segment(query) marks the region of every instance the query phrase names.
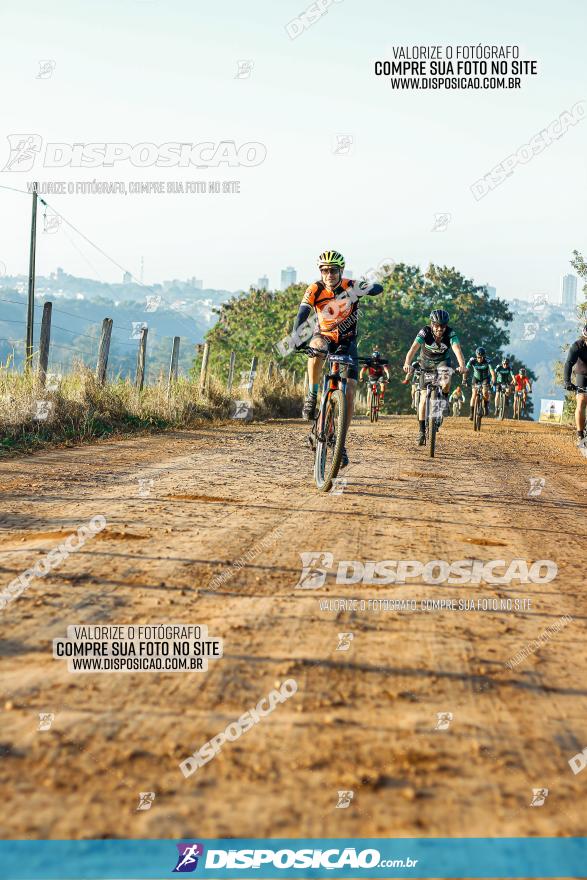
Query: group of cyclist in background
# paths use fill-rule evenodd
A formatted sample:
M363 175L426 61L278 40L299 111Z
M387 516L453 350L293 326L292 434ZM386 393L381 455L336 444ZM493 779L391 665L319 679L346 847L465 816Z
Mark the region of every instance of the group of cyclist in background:
M515 373L505 355L497 366L490 364L484 347L479 347L466 363L456 331L449 324L449 314L444 308L432 309L429 319L430 323L419 330L405 358L403 369L406 375L404 385L411 379L413 407L417 409L419 426L418 441L420 445L426 444L425 417L426 396L422 393L427 377L434 373L439 389L439 427L450 404L459 415L464 399L463 387L467 387L467 377L471 375L470 420L479 394L483 398L483 415L489 415L490 393L494 393L495 414L503 418L511 399L515 416L523 415L532 386L524 367ZM308 364L308 392L301 415L308 420L315 420L319 379L326 354L345 353L353 363L346 368L346 392L348 425L352 417L357 379L367 381L371 390L376 389L382 403L390 376L388 364L376 346L370 358L362 358L363 366L359 377L358 365L357 332L359 301L362 296L376 296L383 292L383 285L343 278L344 258L338 251L330 250L322 253L317 261L322 279L307 287L294 324L294 337L300 337L300 331L314 310L318 322L312 334ZM565 389L577 392L576 422L578 443L585 440L587 404L587 323L579 339L570 348L564 370ZM458 363L456 370L462 377L462 383L450 394L452 373L451 354L455 356ZM348 455L344 448L342 467L348 465ZM295 347L299 350L307 348L306 343L298 341ZM576 385L570 381L573 368L576 376Z

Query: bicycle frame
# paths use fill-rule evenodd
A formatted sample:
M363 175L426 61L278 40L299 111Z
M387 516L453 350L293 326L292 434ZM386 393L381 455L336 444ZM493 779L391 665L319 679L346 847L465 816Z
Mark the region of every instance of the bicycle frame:
M326 411L329 393L330 391L335 390L340 386L346 401L346 396L347 378L340 373L340 365L348 365L352 364L352 359L345 355L326 355L329 365L329 369L323 380L322 398L320 408L316 422L316 436L319 441L325 442L325 425Z

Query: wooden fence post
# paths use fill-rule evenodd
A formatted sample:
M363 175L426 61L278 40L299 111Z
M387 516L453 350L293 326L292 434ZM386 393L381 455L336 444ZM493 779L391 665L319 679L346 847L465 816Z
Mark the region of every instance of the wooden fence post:
M102 386L105 382L113 322L111 318L105 318L102 323L102 327L98 353L98 357L95 376L97 381Z
M137 355L137 361L135 381L135 386L139 392L142 390L144 382L146 355L146 346L148 330L148 327L143 327L140 332L141 333Z
M205 391L207 378L208 365L210 348L210 345L207 341L204 345L201 369L200 380L200 392L202 395Z
M172 384L177 381L178 375L178 364L180 341L180 337L176 335L173 339L173 344L168 377L168 393L170 396L171 392Z
M253 356L251 363L248 381L247 384L247 393L252 394L253 387L257 369L258 360L257 356Z
M236 355L234 351L231 351L230 356L229 368L227 384L227 391L230 392L232 388Z
M52 302L44 302L40 335L39 352L38 377L41 387L45 386L49 355L52 307Z

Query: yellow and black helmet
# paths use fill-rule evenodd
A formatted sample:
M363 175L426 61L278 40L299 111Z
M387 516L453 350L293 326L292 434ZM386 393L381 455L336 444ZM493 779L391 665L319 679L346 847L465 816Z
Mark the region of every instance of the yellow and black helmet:
M345 268L345 261L343 255L339 252L335 250L326 250L320 254L317 264L320 269L326 266L334 266L339 267L341 271Z

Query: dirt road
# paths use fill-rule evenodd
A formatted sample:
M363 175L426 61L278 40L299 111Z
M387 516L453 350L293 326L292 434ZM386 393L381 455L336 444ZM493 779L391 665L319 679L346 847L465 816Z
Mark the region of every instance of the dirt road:
M532 424L486 423L477 437L466 418L444 424L435 461L415 446L413 419L387 416L376 426L357 420L349 447L351 462L341 494L321 495L314 490L301 421L228 425L49 452L1 463L1 577L3 586L97 514L106 517L107 527L0 612L3 642L2 780L6 837L65 838L128 837L310 837L583 835L587 772L573 774L567 761L587 745L585 548L587 468L566 430ZM169 622L204 624L224 642L224 658L210 662L208 672L73 674L52 655L52 642L72 624L154 624ZM420 577L403 584L336 584L334 571L339 560L463 560L554 560L559 575L551 583L430 585ZM297 681L298 692L186 779L177 765L288 678ZM527 610L335 611L324 607L328 598L397 599L531 599ZM335 563L320 589L298 589L301 552L332 553ZM511 669L505 664L565 615L573 618ZM550 790L542 807L529 808L534 787ZM139 792L156 792L151 809L137 811ZM55 715L49 730L39 731L39 713ZM337 808L338 791L353 791L349 806ZM337 650L341 633L353 632L349 650ZM539 494L528 495L532 480L546 480Z

